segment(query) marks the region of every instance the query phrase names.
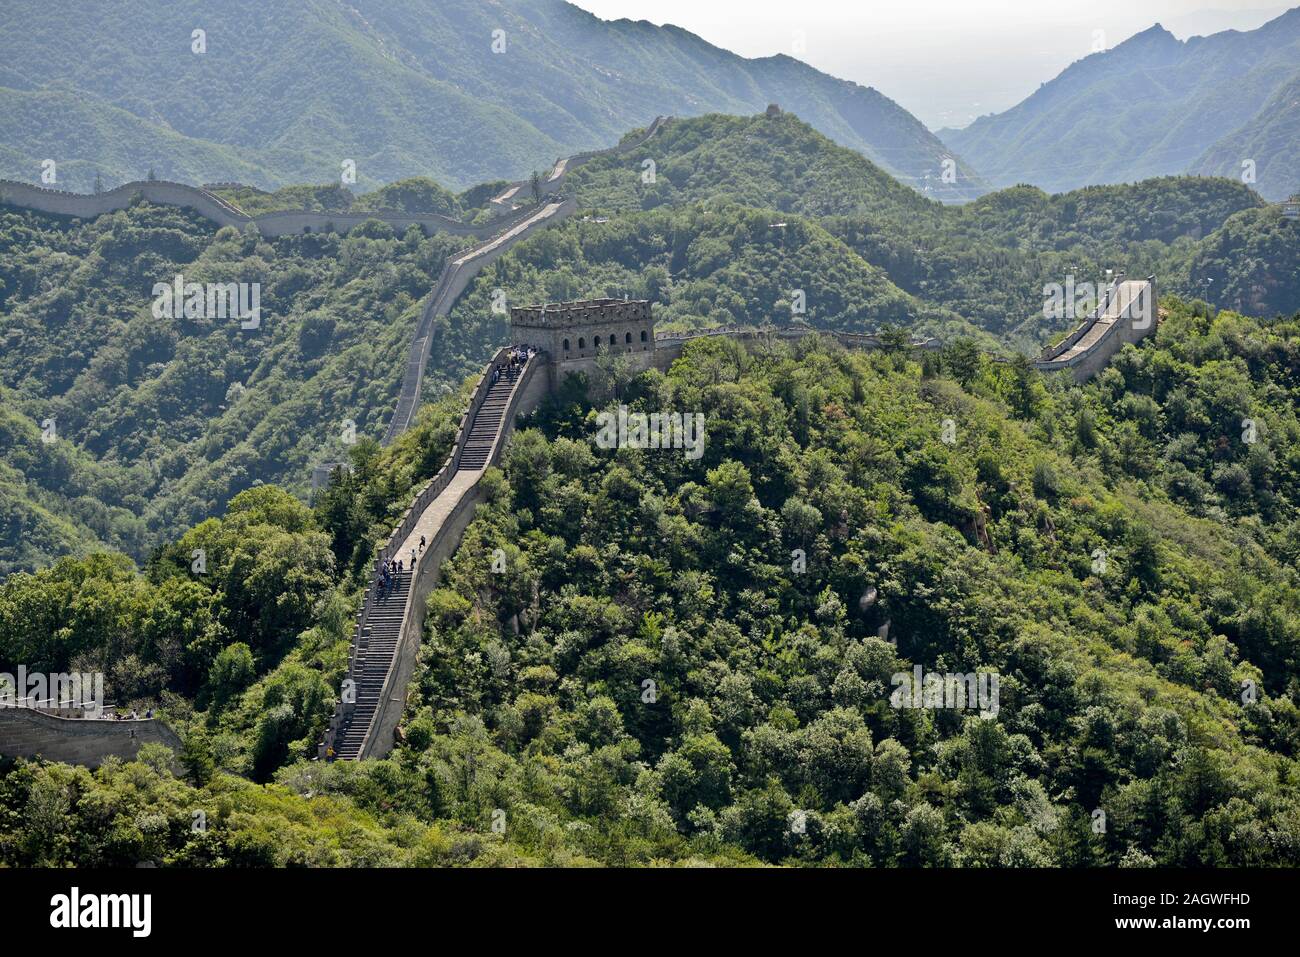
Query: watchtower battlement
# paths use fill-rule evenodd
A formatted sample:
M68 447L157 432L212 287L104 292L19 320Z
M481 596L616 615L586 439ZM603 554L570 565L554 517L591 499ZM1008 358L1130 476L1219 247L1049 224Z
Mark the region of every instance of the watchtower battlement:
M648 368L655 349L654 320L650 301L607 298L514 307L510 311L512 342L535 346L547 352L553 365L565 371L575 371L605 354L630 354L644 358Z
M651 318L651 303L647 300L628 300L604 298L518 307L510 309L512 326L555 328L593 324L609 321L649 322Z

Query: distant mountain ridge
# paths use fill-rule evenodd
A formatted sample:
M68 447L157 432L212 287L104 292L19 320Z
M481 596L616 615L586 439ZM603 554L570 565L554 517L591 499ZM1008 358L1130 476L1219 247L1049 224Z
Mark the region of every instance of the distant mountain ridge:
M61 188L87 190L98 172L108 185L143 177L152 167L160 178L193 183L233 179L264 187L339 180L341 163L352 160L362 190L412 176L428 176L455 189L546 169L557 156L607 146L654 114L754 113L778 102L836 141L861 152L907 184L945 201L968 199L987 191L982 179L911 114L875 90L828 76L787 55L746 60L677 27L600 19L561 0L283 0L271 5L252 0L109 0L86 7L68 0L12 0L0 13L0 176L35 181L45 158L57 160ZM202 30L203 53L193 52L195 30Z
M1229 31L1181 41L1158 24L1109 50L1079 60L1012 109L978 119L966 129L938 131L943 141L974 164L995 187L1029 182L1051 192L1179 173L1221 175L1240 180L1253 162L1253 185L1266 199L1282 200L1300 188L1300 172L1293 160L1300 148L1300 8L1295 8L1252 32Z

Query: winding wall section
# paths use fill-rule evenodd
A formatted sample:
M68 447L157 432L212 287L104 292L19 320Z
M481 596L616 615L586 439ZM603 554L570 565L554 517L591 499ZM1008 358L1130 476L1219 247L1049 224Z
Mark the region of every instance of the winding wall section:
M653 137L672 117L660 115L655 118L642 136L631 142L604 149L585 152L559 159L547 175L539 184L539 192L543 198L559 190L569 172L598 157L627 153L638 149ZM518 199L528 199L531 189L531 180L522 180L511 184L489 202L503 210L511 210Z
M129 761L134 759L145 743L161 743L179 755L182 747L179 737L159 719L124 720L63 717L30 708L0 707L0 757L43 758L47 760L97 767L108 757L115 756Z
M448 458L436 476L423 486L378 554L349 649L347 683L358 692L354 700L338 702L317 753L326 759L381 757L388 753L405 704L407 688L413 675L421 638L427 597L437 581L441 563L453 553L483 494L480 481L487 468L496 464L518 416L534 409L548 391L546 373L537 371L546 359L540 355L529 360L517 378L492 380L492 369L506 360L508 349L502 348L486 366L475 387ZM413 550L418 557L396 631L396 645L376 651L370 640L372 615L380 600L378 576L385 561L400 556L408 567ZM373 701L363 701L362 691L377 673L383 676Z
M563 220L576 209L576 203L570 199L560 202L553 202L510 226L494 237L461 253L446 265L422 312L410 349L396 408L382 444L388 445L409 428L418 407L423 377L431 349L433 322L438 317L448 315L454 302L479 272L537 229Z
M247 227L250 223L263 235L271 238L308 231L329 231L343 233L368 220L379 220L401 230L415 224L428 234L439 232L483 238L495 235L529 217L533 211L526 209L513 216L474 226L438 213L407 213L389 210L332 212L324 213L307 210L277 211L251 216L208 189L164 181L136 181L96 194L83 194L51 189L11 180L0 180L0 203L26 208L57 215L88 219L128 207L138 197L159 204L188 208L221 226Z
M1046 349L1034 364L1036 369L1046 372L1070 370L1080 382L1098 373L1126 343L1134 343L1156 331L1158 317L1158 308L1155 276L1143 280L1128 280L1112 283L1107 289L1104 299L1074 331L1061 342Z

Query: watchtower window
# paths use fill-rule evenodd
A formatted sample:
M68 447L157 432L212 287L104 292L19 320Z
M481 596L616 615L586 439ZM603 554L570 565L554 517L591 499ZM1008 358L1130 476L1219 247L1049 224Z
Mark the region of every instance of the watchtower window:
M612 333L609 337L609 345L616 345L616 337Z
M647 332L643 329L640 334L640 338L642 342L647 342Z
M632 340L631 332L625 333L625 344L631 344Z
M578 344L579 350L585 349L585 337L579 337Z
M563 341L563 348L566 352L570 350L570 340L566 337Z

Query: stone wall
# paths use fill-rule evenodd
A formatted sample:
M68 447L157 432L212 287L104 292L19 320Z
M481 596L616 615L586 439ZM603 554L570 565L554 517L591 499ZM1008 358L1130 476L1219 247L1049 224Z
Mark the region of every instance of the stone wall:
M461 495L428 544L419 562L404 614L399 641L390 672L361 752L361 758L383 758L393 747L395 733L405 708L407 690L414 674L423 633L423 626L428 596L439 580L441 564L453 555L485 494L481 482L477 482ZM513 430L517 418L534 410L548 392L547 377L541 367L545 361L544 356L537 356L529 363L514 390L488 460L488 467L497 463ZM492 362L499 361L502 355L500 351ZM452 455L455 460L459 447Z
M58 215L89 219L128 207L137 196L156 204L188 208L221 226L245 227L252 222L262 235L270 238L307 232L346 232L368 220L384 221L400 232L415 224L427 234L441 232L485 238L516 225L535 212L530 209L480 225L470 225L438 213L414 214L391 211L369 211L322 213L306 210L280 211L250 216L206 189L163 181L140 181L126 184L98 194L82 194L50 189L11 180L0 180L0 203Z
M435 317L448 315L454 302L478 273L501 256L515 244L545 226L562 221L574 212L576 204L572 199L531 212L499 235L462 253L446 265L422 312L410 350L396 409L385 436L384 444L389 445L408 428L418 407L423 376L432 346L432 328Z
M141 181L126 184L98 194L82 194L50 189L10 180L0 180L0 202L53 214L87 219L125 208L138 196L157 204L178 206L191 209L221 226L244 226L250 218L220 198L204 190L182 184L163 181Z
M1046 350L1034 365L1041 372L1070 371L1078 381L1082 382L1101 372L1125 344L1136 343L1147 336L1155 334L1158 326L1158 295L1154 275L1143 281L1127 280L1117 285L1115 295L1120 297L1108 311L1107 306L1099 307L1062 342Z
M552 194L560 189L568 173L575 168L601 156L624 153L637 149L654 136L670 118L662 115L656 117L642 137L630 143L603 149L583 152L558 160L554 167L539 183L539 193L544 197ZM507 207L512 203L532 201L532 187L531 179L513 183L490 201L499 207Z
M132 761L145 743L161 743L178 755L183 745L178 736L159 719L124 720L64 718L30 709L0 707L0 757L41 757L53 761L97 767L110 755Z
M562 365L578 360L595 359L610 353L633 354L653 352L655 345L654 322L650 302L602 299L538 306L515 307L510 310L512 341L536 346L548 353L554 362Z
M882 345L877 335L868 333L849 333L815 329L808 327L763 328L726 326L689 333L662 333L657 336L652 360L655 367L665 372L681 355L687 343L698 338L725 337L745 342L770 341L794 341L809 335L820 335L832 338L847 348L876 349ZM943 344L936 338L912 339L909 347L916 350L938 350Z

